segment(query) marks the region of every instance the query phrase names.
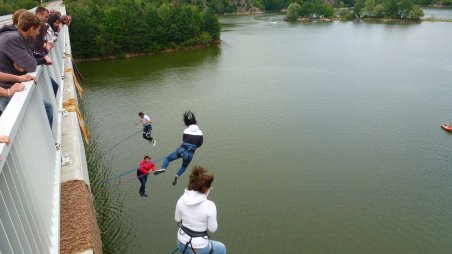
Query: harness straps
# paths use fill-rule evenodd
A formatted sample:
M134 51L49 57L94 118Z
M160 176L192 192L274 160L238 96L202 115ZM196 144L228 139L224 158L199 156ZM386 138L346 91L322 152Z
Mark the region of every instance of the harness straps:
M183 147L186 151L193 152L197 149L197 146L193 144L185 142L184 141L181 145L181 147Z
M207 231L203 231L199 232L198 231L194 231L182 225L180 225L180 227L185 233L191 237L203 237L207 236L208 238L208 234Z
M183 251L183 254L185 254L186 251L188 247L189 246L195 254L196 254L196 252L193 247L192 244L192 238L195 237L202 237L208 240L209 236L207 231L197 232L199 231L194 231L186 227L181 224L180 226L180 230L181 230L189 236L190 236L190 238L185 245L185 247ZM209 252L209 254L213 254L213 250L212 245ZM210 241L209 240L209 245L211 245ZM181 231L180 234L182 234Z

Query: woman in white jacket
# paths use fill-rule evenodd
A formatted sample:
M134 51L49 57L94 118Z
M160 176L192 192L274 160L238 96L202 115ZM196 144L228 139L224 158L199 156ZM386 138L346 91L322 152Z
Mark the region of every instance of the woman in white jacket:
M226 248L223 243L216 241L210 240L207 231L214 232L218 229L217 218L217 213L215 203L207 199L212 183L214 179L213 175L208 173L207 170L200 166L195 166L191 173L188 186L185 190L184 194L180 197L177 203L175 213L175 220L180 226L177 233L177 244L178 248L182 253L189 254L226 254Z

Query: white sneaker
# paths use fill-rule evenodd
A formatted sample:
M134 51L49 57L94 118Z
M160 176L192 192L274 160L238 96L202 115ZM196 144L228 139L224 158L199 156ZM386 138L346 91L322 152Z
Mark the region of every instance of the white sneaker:
M153 146L156 146L156 140L154 139L152 143Z
M155 171L154 170L154 175L158 175L158 174L166 172L166 169L162 168L160 169L159 169Z

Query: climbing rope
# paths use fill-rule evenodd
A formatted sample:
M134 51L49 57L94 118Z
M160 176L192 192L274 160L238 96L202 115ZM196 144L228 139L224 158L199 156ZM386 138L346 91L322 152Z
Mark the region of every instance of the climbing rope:
M141 130L139 130L131 134L127 137L122 140L114 145L110 148L106 150L103 154L100 155L100 158L104 157L107 154L112 150L118 146L120 144L132 137L136 135L138 133L143 131Z
M137 168L139 167L136 167L121 174L110 178L108 178L94 184L94 186L100 185L105 183L108 182L112 181L116 179L129 174L139 169Z
M100 185L114 180L127 175L139 169L139 167L134 167L136 168L131 169L120 174L103 180L94 184L94 186ZM169 154L156 160L152 160L154 163L159 161L167 157ZM144 174L139 177L142 177L146 175L149 175L150 173L148 174Z

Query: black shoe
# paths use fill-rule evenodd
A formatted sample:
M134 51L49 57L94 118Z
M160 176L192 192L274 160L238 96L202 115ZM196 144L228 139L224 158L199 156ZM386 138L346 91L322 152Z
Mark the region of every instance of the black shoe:
M142 197L148 197L148 195L144 193L142 193Z
M139 193L142 198L145 194L140 191L139 192Z
M178 180L178 176L175 176L174 181L173 180L172 184L174 187L176 185Z

